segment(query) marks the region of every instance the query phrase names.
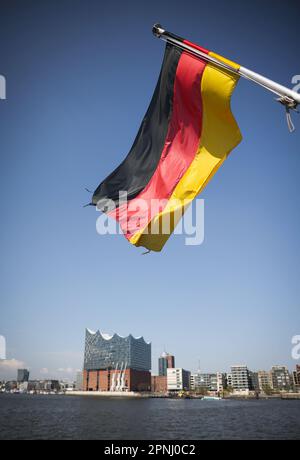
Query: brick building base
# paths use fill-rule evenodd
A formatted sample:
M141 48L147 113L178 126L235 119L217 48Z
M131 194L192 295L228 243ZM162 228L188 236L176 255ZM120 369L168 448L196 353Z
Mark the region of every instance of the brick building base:
M113 375L115 374L115 382L116 382L121 371L119 370L85 370L83 376L83 385L84 391L110 391L113 379ZM149 371L142 371L131 369L125 369L125 386L128 391L136 391L140 392L145 391L151 391L151 375Z
M154 393L166 393L167 391L167 376L152 376L151 379L151 391Z

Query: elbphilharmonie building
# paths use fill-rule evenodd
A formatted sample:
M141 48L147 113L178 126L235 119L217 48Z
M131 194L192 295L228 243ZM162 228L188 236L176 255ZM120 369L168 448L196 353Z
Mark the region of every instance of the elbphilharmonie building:
M102 333L98 330L96 333L86 329L84 364L84 389L87 391L149 391L151 387L151 343L147 343L143 337L134 338L131 334L126 337L123 337L117 334L110 335Z

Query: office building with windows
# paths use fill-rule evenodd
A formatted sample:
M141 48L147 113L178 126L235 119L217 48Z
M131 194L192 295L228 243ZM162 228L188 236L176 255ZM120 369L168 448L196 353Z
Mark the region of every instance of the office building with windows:
M226 388L227 386L226 375L225 373L217 372L216 377L217 375L217 391L218 393L222 393Z
M29 374L30 376L29 370L25 369L18 369L17 375L17 379L18 383L22 383L30 381L29 380Z
M205 389L209 391L218 391L218 378L217 373L204 373L198 372L196 373L191 375L190 379L191 389L195 391L202 389Z
M168 368L167 371L167 388L169 392L189 391L190 389L190 372L185 370L181 368Z
M83 373L82 371L78 371L76 374L75 389L75 390L79 391L82 391L83 389Z
M295 376L295 383L298 385L300 385L300 365L296 365Z
M175 368L175 357L169 353L163 352L161 356L159 357L158 364L159 372L159 376L167 376L167 369L170 368Z
M257 372L258 376L258 380L259 390L262 392L269 389L273 389L273 384L271 372L262 370L261 370Z
M259 392L259 383L258 374L257 372L249 371L249 386L250 390L257 392Z
M249 375L249 371L246 365L234 365L236 366L231 366L231 385L233 388L235 392L243 392L248 393L251 388L251 384Z
M272 385L275 390L284 391L286 391L290 389L292 385L292 380L288 370L286 366L273 366L271 370L272 380Z
M232 374L230 373L226 373L226 387L228 388L232 388Z
M292 372L293 386L294 391L299 392L300 394L300 365L296 365L296 369Z

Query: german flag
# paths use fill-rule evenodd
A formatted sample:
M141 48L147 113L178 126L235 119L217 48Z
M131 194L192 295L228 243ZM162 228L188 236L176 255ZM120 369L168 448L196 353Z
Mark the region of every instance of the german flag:
M241 134L230 109L230 99L239 77L226 69L217 66L174 46L167 44L160 74L150 105L143 120L130 152L124 160L98 187L93 194L92 203L118 221L126 238L134 245L157 251L161 250L187 207L202 190L225 160L230 152L241 140ZM239 65L184 39L186 44L214 57L237 70Z

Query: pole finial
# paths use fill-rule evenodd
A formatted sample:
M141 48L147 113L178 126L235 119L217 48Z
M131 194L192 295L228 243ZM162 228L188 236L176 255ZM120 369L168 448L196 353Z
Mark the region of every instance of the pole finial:
M165 31L162 27L161 24L157 23L153 25L152 31L155 36L159 38Z

